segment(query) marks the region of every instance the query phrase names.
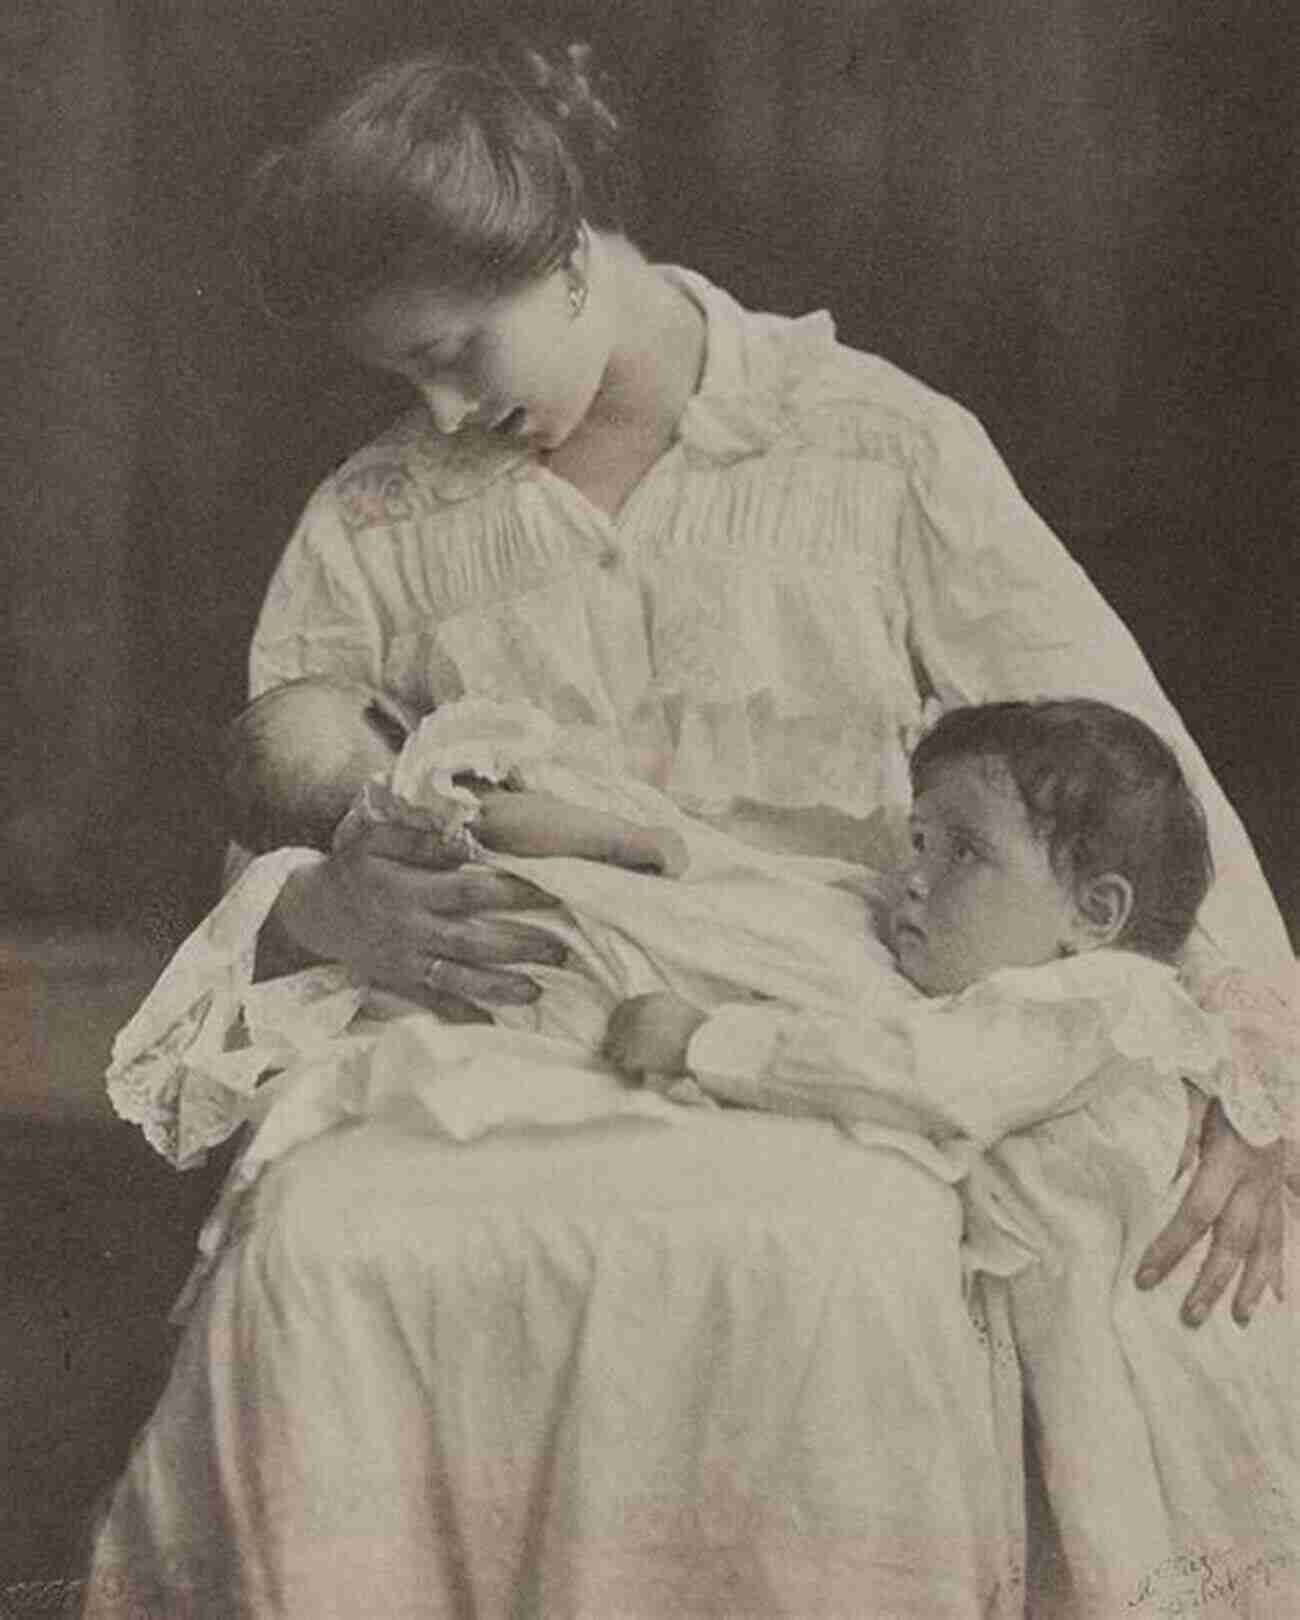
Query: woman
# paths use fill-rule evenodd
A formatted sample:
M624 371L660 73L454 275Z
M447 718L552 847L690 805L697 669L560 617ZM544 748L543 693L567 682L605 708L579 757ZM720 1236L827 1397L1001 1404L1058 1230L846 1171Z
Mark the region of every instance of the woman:
M421 407L345 465L315 495L270 587L251 655L254 690L313 672L368 682L419 710L458 695L529 700L618 737L632 766L692 811L769 847L862 857L881 815L906 801L905 757L929 708L1031 692L1086 692L1141 711L1175 742L1209 810L1220 880L1205 913L1210 949L1266 974L1291 966L1285 936L1243 832L1125 631L1030 510L971 418L884 363L838 347L828 319L752 316L696 275L649 266L618 229L615 122L577 52L552 62L507 39L438 52L379 74L261 174L251 231L266 302L416 385ZM951 1189L897 1155L862 1152L819 1124L724 1112L664 1132L633 1126L486 1141L465 1152L392 1126L338 1130L292 1154L269 1175L188 1325L170 1386L138 1446L99 1540L87 1611L249 1615L914 1616L926 1620L1018 1613L1024 1600L1020 1384L1000 1323L973 1319L963 1301L959 1208ZM289 874L262 934L266 960L329 957L458 1018L472 1001L527 999L547 942L496 914L536 900L486 872L422 873L375 839ZM1280 1244L1277 1154L1257 1154L1216 1121L1187 1207L1151 1257L1159 1278L1217 1216L1216 1239L1188 1300L1194 1318L1236 1277L1235 1310L1246 1319L1273 1275Z

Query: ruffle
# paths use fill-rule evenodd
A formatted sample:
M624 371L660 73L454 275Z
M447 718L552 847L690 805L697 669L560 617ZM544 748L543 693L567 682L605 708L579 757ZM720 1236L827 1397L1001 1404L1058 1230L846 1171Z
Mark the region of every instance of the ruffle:
M1150 1064L1159 1074L1211 1076L1227 1056L1226 1031L1179 987L1175 969L1143 955L1113 948L1088 952L1039 966L1000 970L984 982L1000 997L1026 1005L1035 1003L1088 1004L1095 1008L1110 1045L1124 1059ZM955 1004L982 993L978 986L956 997Z
M442 706L426 717L407 741L393 770L392 791L410 802L422 802L429 793L474 804L473 794L455 784L455 776L468 774L497 785L519 775L526 765L554 755L560 731L552 717L527 701L505 703L479 698L466 698Z
M1300 1087L1300 1020L1288 1002L1260 979L1229 966L1197 985L1194 996L1179 984L1174 970L1132 953L1111 950L1088 953L1040 969L1007 971L994 977L1027 999L1085 994L1101 1007L1114 1048L1123 1057L1151 1064L1160 1074L1188 1076L1205 1095L1215 1097L1238 1134L1255 1146L1266 1146L1294 1132Z
M1259 978L1234 967L1224 968L1196 991L1197 1004L1221 1023L1229 1048L1218 1073L1215 1093L1224 1112L1239 1134L1254 1145L1265 1146L1283 1136L1294 1140L1300 1099L1300 1016L1294 1006Z
M150 1145L178 1169L194 1167L257 1112L259 1087L268 1071L286 1067L335 1037L357 1012L362 994L339 968L317 968L260 986L252 985L258 933L290 874L323 858L315 851L290 847L255 859L211 914L181 946L140 1008L115 1040L106 1079L109 1096L120 1118L140 1126Z

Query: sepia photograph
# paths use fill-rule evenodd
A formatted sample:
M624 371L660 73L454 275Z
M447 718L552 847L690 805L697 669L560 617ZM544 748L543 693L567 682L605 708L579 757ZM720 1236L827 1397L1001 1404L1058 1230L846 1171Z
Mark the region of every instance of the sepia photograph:
M0 11L6 193L0 983L0 1620L1293 1620L1300 1612L1300 1147L1300 933L1297 457L1300 26L1283 7L1095 0L10 0Z

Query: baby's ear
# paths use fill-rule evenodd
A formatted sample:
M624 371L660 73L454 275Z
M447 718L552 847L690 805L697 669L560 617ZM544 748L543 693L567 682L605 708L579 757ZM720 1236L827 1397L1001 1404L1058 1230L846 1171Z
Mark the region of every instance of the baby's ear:
M1070 955L1114 944L1128 923L1134 904L1133 886L1128 879L1118 873L1105 873L1082 881L1076 886L1072 916L1067 939L1062 942Z

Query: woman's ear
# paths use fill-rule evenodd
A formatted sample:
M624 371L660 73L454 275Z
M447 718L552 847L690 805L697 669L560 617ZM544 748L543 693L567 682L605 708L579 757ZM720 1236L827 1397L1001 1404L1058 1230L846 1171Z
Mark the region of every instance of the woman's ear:
M1118 873L1105 873L1082 881L1077 887L1066 939L1061 942L1066 955L1112 945L1123 931L1131 916L1134 900L1133 886L1128 879Z

